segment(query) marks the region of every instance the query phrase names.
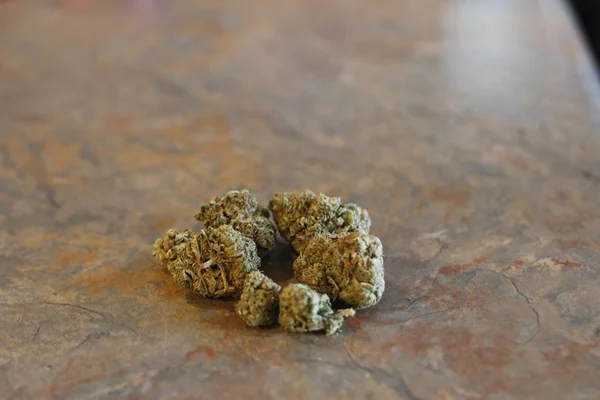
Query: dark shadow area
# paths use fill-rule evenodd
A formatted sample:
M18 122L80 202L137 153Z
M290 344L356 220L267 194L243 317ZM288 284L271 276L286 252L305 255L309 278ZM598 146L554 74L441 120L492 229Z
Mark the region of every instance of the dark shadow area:
M600 1L596 0L571 0L566 3L570 4L572 12L582 34L594 60L596 71L600 63L600 26L598 23L600 19Z
M262 269L265 274L279 284L286 283L293 278L293 263L296 257L293 252L291 247L288 243L278 239L274 250L268 253L262 260Z

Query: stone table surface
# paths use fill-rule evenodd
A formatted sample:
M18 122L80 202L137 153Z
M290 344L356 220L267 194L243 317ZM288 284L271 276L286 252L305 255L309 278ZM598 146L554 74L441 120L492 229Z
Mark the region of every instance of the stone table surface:
M589 59L565 5L557 0L414 0L99 1L3 0L0 11L0 398L13 399L284 399L388 399L423 400L600 399L600 149L597 87ZM372 232L383 240L386 256L386 291L379 305L359 312L338 335L288 334L278 328L250 329L233 313L234 302L197 298L178 288L150 255L152 242L168 228L202 228L192 217L201 203L234 187L253 189L264 204L275 191L309 188L364 205L373 217ZM291 281L293 256L282 242L262 265L279 283Z

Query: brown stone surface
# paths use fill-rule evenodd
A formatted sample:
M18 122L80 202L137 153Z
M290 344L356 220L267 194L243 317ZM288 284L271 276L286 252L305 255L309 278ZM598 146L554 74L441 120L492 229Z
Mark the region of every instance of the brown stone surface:
M142 398L146 399L345 398L425 400L600 399L600 146L596 90L589 63L566 12L558 0L194 1L56 1L12 1L0 4L0 397L9 399ZM152 241L170 227L200 227L193 217L200 203L235 187L250 187L265 204L274 191L309 188L356 202L369 209L373 220L372 232L382 238L386 254L386 291L379 306L359 312L338 335L288 334L277 328L250 329L233 313L234 302L195 298L178 289L150 256ZM292 253L282 244L264 265L267 272L280 283L291 280Z

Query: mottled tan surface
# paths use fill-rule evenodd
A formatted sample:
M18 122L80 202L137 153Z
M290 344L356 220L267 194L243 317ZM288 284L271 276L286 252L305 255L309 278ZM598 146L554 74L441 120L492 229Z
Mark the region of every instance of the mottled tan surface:
M600 141L595 82L576 33L558 0L194 1L15 1L0 1L0 397L12 399L107 398L187 399L344 399L355 398L425 400L599 399L600 393ZM273 191L309 188L357 202L371 211L374 232L386 246L387 290L379 306L359 312L337 336L283 333L280 329L248 329L233 311L234 302L193 298L177 288L150 256L152 241L170 227L200 228L192 217L200 203L233 187L251 187L265 204ZM281 244L264 267L280 284L291 278L292 252Z

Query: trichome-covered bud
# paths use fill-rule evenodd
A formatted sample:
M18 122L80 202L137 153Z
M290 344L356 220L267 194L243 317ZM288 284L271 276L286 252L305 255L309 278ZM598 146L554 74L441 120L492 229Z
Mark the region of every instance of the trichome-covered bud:
M177 233L171 230L162 238L156 241L153 254L160 261L164 262L177 283L205 297L224 297L236 295L241 292L245 278L248 272L258 269L260 262L254 242L246 237L229 225L224 225L217 228L207 228L197 233L190 231L185 231Z
M233 228L237 230L255 242L259 255L265 254L270 250L274 249L276 240L276 231L273 222L267 217L261 215L257 215L250 218L234 221L232 224Z
M199 211L194 217L208 227L216 228L222 225L229 225L254 241L260 255L272 250L275 246L276 232L275 227L269 218L270 214L267 208L259 206L255 195L247 190L234 190L228 192L222 197L215 197L207 204L201 206Z
M326 294L333 300L339 299L350 306L356 308L363 308L373 306L380 300L385 288L382 243L376 236L355 232L342 235L323 235L313 238L304 251L294 262L294 273L297 281L308 285L318 292Z
M327 335L331 335L339 330L343 324L344 318L354 316L354 310L350 309L341 310L337 312L333 311L330 300L327 295L320 294L304 284L295 283L287 286L282 290L279 299L279 313L278 320L281 326L286 330L292 332L308 332L325 330Z
M232 221L249 218L255 215L259 206L255 195L248 190L233 190L228 192L222 197L215 197L208 203L201 206L199 211L194 217L202 222L207 226L215 228L222 225L231 225Z
M354 204L343 204L339 197L329 197L323 194L318 195L308 190L298 192L286 192L275 194L269 203L269 207L272 212L279 231L283 238L289 242L297 254L301 253L313 237L327 233L334 234L341 234L351 232L360 232L365 234L369 232L371 221L367 211Z
M228 225L223 225L216 228L207 228L199 233L198 240L201 256L197 263L196 272L197 276L193 283L192 289L200 295L208 297L224 297L236 295L241 292L246 275L251 271L257 270L260 265L260 258L258 257L255 243Z
M248 326L253 327L271 325L277 321L279 306L279 294L281 287L276 283L259 271L251 271L246 276L241 296L239 301L236 305L236 312L244 321Z
M189 258L194 259L194 253L199 251L197 248L197 233L190 230L176 231L170 228L163 237L157 239L154 244L152 255L161 263L166 266L176 283L191 290L193 278L196 276L193 269L193 261L189 262L183 261Z

